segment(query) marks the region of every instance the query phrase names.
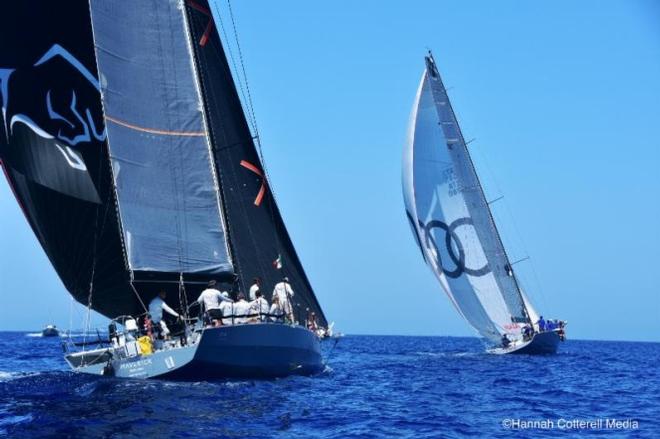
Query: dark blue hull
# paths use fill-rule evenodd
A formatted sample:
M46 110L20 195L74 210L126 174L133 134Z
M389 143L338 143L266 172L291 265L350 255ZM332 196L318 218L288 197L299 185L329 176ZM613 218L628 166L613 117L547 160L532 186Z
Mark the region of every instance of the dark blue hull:
M322 359L319 339L314 333L302 327L282 324L263 323L206 328L192 360L183 366L159 377L171 379L189 379L193 380L208 379L241 378L267 379L292 375L309 375L321 372L324 366Z
M498 347L488 350L489 353L501 355L504 354L517 354L536 355L555 354L557 351L559 343L561 339L557 331L547 331L549 332L536 333L531 340L521 343L516 343L506 347Z
M529 354L533 355L546 354L556 354L560 340L560 337L557 332L553 331L537 333L531 341L519 349L513 351L510 353L521 354Z
M42 337L55 337L59 336L59 332L57 329L53 328L46 328L41 332Z

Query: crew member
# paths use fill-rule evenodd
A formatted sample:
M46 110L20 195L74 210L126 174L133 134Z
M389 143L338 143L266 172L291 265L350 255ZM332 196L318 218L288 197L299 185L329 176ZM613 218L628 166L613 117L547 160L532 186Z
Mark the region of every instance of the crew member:
M258 319L260 321L264 321L266 316L269 312L269 306L268 302L262 295L261 291L257 290L255 294L256 296L255 300L250 302L250 308L249 314L259 314ZM257 321L257 319L252 319L252 321Z
M293 312L292 298L295 294L290 285L288 277L284 276L282 281L275 285L273 292L273 297L277 296L279 300L279 304L282 309L290 322L295 323Z
M261 278L257 277L253 278L253 283L249 289L249 300L252 301L256 300L257 297L256 294L257 291L260 291L261 285Z
M163 318L163 311L164 311L173 316L179 318L179 314L167 305L164 301L167 295L165 290L161 289L158 294L149 304L149 314L153 323L161 327L165 339L169 339L170 332Z
M284 312L279 302L279 299L277 295L273 295L272 304L269 311L270 319L276 322L283 322Z
M315 312L311 311L308 310L308 313L306 321L306 325L308 329L315 332L318 330L318 326Z
M233 305L233 314L235 317L235 323L240 323L238 324L246 323L247 320L245 316L249 314L250 309L250 305L245 299L245 295L239 292L237 300Z
M222 319L223 313L220 307L220 302L227 300L216 288L216 280L212 280L207 283L207 288L202 292L197 300L198 303L203 306L203 309L210 320L213 322L214 326L218 326L220 320Z
M508 337L506 333L502 335L502 346L505 348L510 347L508 346L512 343L511 342Z
M566 336L565 335L565 328L564 330L565 324L566 322L560 320L558 324L559 324L559 327L558 334L560 338L560 341L565 341Z
M225 291L220 294L224 300L220 302L219 307L223 317L222 324L227 325L232 324L232 319L234 303L229 296L228 292Z
M546 323L542 315L539 319L538 322L539 332L545 332L546 330Z

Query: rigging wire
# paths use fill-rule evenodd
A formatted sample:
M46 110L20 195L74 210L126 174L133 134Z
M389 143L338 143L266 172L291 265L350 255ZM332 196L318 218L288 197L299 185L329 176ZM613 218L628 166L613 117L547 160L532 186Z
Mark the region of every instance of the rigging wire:
M253 123L253 127L255 134L257 142L259 145L259 149L261 149L260 142L260 137L259 133L255 114L248 80L245 68L245 65L239 40L238 35L236 23L234 18L233 11L231 4L231 0L227 0L228 8L230 15L231 20L235 39L242 71L243 77L248 98L248 105ZM263 163L263 157L262 160Z
M231 66L228 66L231 72L233 66L233 77L238 84L242 99L238 98L244 115L246 115L246 121L251 127L252 132L256 133L255 126L257 122L250 117L254 113L247 110L246 106L248 101L244 89L240 73L237 66L228 34L222 18L222 15L219 9L218 2L214 2L214 8L224 38L226 50L229 54L229 60L231 60ZM244 284L244 290L248 287L245 279L243 279L243 272L238 258L235 259L236 267L238 270L239 277L238 281ZM254 240L249 221L245 221L250 232L249 234L252 239L254 246L258 246ZM265 168L263 169L265 182L269 181L268 180ZM242 207L245 216L248 215L244 205ZM261 263L259 263L262 272L266 272ZM237 35L236 29L233 35ZM227 209L226 204L224 209ZM263 167L263 159L262 164Z
M240 93L243 98L242 103L247 103L252 101L247 99L240 74L240 72L237 67L229 37L223 22L221 13L218 6L218 2L213 2L216 13L224 39L227 43L226 46L229 53L229 57L235 73L235 77L239 87ZM256 126L256 120L253 119L254 112L250 111L251 112L245 111L250 117L248 121L252 127L252 131L256 134L257 133ZM237 35L236 29L234 29L234 35ZM233 17L232 18L232 22L234 22Z
M243 100L246 107L246 112L254 133L253 139L256 143L258 156L261 162L265 183L273 200L273 204L269 203L269 209L271 216L272 223L275 224L275 218L274 205L277 201L271 182L270 175L264 158L261 137L259 132L248 80L245 65L245 61L242 52L236 22L231 4L231 0L227 0L227 4L233 31L234 40L238 53L241 70L238 69L226 29L222 21L222 17L216 3L216 12L220 21L220 26L226 41L230 57ZM282 244L279 236L275 230L274 233L278 248L278 257L281 252ZM244 91L243 82L245 83L245 89ZM247 99L246 94L245 90L247 90Z
M259 132L248 80L237 29L236 22L231 4L231 0L227 0L227 3L234 34L235 41L239 56L239 60L248 98L247 107L249 108L250 116L252 120L253 130L255 135L253 140L256 140L257 151L261 162L266 183L270 186L271 180L263 153L263 150L261 142L261 137ZM273 223L275 223L274 207L271 205L270 210ZM275 193L272 187L269 187L270 194L274 201L276 201ZM275 233L276 239L280 248L282 247L281 243L279 239L279 235ZM240 76L234 63L234 69L239 77Z
M132 269L130 271L130 275L129 284L132 290L136 296L140 304L145 312L145 314L148 313L148 308L147 308L142 300L140 295L136 289L134 285L134 273Z
M264 157L260 134L258 126L245 65L245 61L242 51L235 17L233 11L231 0L227 0L227 8L233 31L234 40L238 54L238 60L240 64L240 71L238 68L234 54L231 46L226 27L222 20L222 15L216 1L213 6L220 25L220 29L224 37L236 80L238 84L242 98L241 106L244 107L244 111L246 118L253 131L253 135L252 139L255 143L256 151L262 167L263 177L263 182L266 186L273 202L267 203L271 219L271 224L276 225L276 208L277 198L271 184L270 174ZM277 258L281 257L284 246L280 236L274 226L273 233L277 251Z
M257 122L247 76L244 59L242 53L236 23L231 4L231 0L227 0L228 8L232 25L235 42L238 51L243 79L247 93L247 101L246 105L249 109L249 113L252 123L254 134L254 140L256 140L258 154L262 164L264 174L268 183L270 183L270 179L269 174L263 154L263 150L261 142L261 137L258 128ZM232 61L240 84L240 73L236 67L235 63L232 56ZM275 200L275 194L271 187L270 189L271 195ZM244 95L241 85L241 91L245 101L245 93ZM227 38L226 32L225 37Z
M495 173L493 170L488 157L484 149L479 147L480 148L473 148L481 158L490 177L498 193L503 197L502 201L508 218L513 229L514 234L524 253L529 259L529 263L535 283L535 288L540 293L537 296L540 300L542 306L546 308L547 302L545 293L539 279L534 261L529 254L526 245L507 199L503 196L503 192ZM529 292L525 290L525 294L529 294ZM502 220L500 223L504 223Z

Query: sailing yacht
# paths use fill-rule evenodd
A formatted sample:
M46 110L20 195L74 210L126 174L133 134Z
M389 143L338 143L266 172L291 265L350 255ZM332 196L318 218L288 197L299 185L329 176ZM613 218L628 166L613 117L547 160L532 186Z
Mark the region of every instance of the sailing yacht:
M67 344L66 362L77 372L139 378L163 377L193 379L237 377L268 377L316 373L323 369L319 333L327 333L328 324L281 217L240 100L216 24L221 17L213 12L208 0L147 0L132 2L70 0L65 9L57 2L8 2L1 7L7 20L0 32L0 164L22 210L65 287L78 302L112 320L106 335ZM276 315L240 316L249 323L209 326L195 316L193 306L205 285L212 279L236 295L249 290L253 278L260 278L266 296L286 277L293 293L289 298L293 309L288 322ZM148 303L162 290L182 318L169 340L153 336L147 317ZM304 315L315 315L314 324L304 325Z
M564 322L542 320L523 291L504 247L467 147L431 52L425 58L426 67L421 79L411 114L407 141L403 157L403 191L406 214L416 242L425 261L460 314L491 346L490 352L498 354L509 353L554 353L564 336Z

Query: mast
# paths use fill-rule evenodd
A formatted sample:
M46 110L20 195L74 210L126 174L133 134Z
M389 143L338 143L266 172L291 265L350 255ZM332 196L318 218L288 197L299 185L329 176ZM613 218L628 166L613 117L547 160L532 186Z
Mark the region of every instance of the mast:
M480 179L475 167L461 129L441 78L430 49L426 58L428 68L432 76L436 76L442 88L443 93L447 96L447 105L451 113L458 135L460 139L460 143L468 160L469 165L477 184L477 189L488 214L488 217L494 231L497 242L502 250L506 265L505 269L510 272L509 276L512 277L515 286L515 290L521 302L523 314L526 318L528 323L532 323L529 317L529 313L526 307L526 303L522 295L519 284L515 275L505 248L488 202L485 195Z

